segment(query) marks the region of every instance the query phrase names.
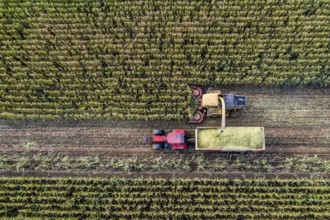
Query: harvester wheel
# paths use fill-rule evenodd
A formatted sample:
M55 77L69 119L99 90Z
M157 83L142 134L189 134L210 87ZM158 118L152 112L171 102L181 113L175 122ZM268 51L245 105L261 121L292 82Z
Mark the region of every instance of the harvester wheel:
M243 110L244 109L235 109L230 112L230 117L235 118L240 116L241 114L242 116Z
M163 148L163 144L159 143L155 143L157 144L153 144L152 147L154 150L161 150Z
M193 117L195 121L196 119L196 121L199 120L200 120L202 116L200 112L196 112Z
M203 113L199 111L198 111L194 113L193 117L194 121L198 122L198 123L203 121Z
M154 130L153 131L153 135L163 135L164 134L164 130L160 129L156 129Z
M192 89L192 95L197 99L201 97L202 95L202 89L196 86L195 85Z

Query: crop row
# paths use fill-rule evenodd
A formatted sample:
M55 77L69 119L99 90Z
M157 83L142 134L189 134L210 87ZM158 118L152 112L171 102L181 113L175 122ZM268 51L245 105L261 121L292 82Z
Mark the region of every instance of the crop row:
M316 156L295 156L259 155L252 154L248 156L244 155L237 156L233 159L230 155L219 155L215 158L210 158L203 154L195 154L194 156L175 154L170 156L162 155L158 155L143 157L133 154L128 157L122 156L106 156L102 155L84 156L78 156L62 153L55 153L26 155L25 153L19 154L15 153L15 155L11 154L5 154L0 156L0 170L14 171L33 170L52 171L56 170L61 171L68 170L85 171L120 172L190 172L195 170L199 172L246 172L244 171L253 172L284 173L292 173L325 174L330 171L330 161ZM32 146L33 149L39 146Z
M201 183L193 184L194 188L190 185L180 185L180 181L174 183L164 182L168 185L160 184L156 184L148 186L148 192L144 191L145 187L144 185L133 185L138 183L131 183L132 185L122 184L122 186L117 186L115 180L114 183L108 185L88 184L81 186L76 186L67 183L54 185L52 184L39 185L41 184L32 185L32 183L27 183L27 185L7 184L2 184L0 191L3 190L1 194L9 195L15 193L20 195L31 196L39 195L44 196L55 195L62 195L69 190L71 191L75 191L75 194L83 196L90 195L98 196L101 198L105 198L112 195L120 197L121 196L129 196L129 194L138 196L150 193L156 196L178 196L184 192L185 196L193 198L203 195L206 198L233 197L246 198L244 197L255 196L254 193L261 194L260 198L266 196L263 194L271 194L272 198L297 196L297 198L307 194L312 194L316 199L323 195L328 196L327 192L329 191L328 184L328 180L312 186L295 186L293 187L289 185L269 186L256 186L250 183L244 186L210 185L206 185ZM97 187L101 187L104 191L100 191ZM239 195L233 196L236 193L240 193Z
M226 84L241 85L317 85L326 86L330 85L329 33L329 5L326 0L320 1L299 0L295 2L269 1L258 2L250 0L238 1L114 1L54 1L46 0L38 2L32 1L5 0L0 3L0 118L106 118L129 119L182 119L188 116L188 94L185 89L190 85ZM131 106L134 101L138 103L136 108ZM173 106L160 106L169 102ZM66 106L53 109L51 105L59 106ZM101 95L93 91L103 91ZM51 95L56 91L58 95Z
M303 218L324 219L330 216L328 208L330 204L329 196L330 182L326 180L310 180L306 179L284 180L249 179L245 180L211 179L118 179L114 178L108 179L48 178L6 178L0 179L0 212L1 216L23 218L27 217L54 218L63 217L108 218L244 218L265 218L269 219L284 218Z
M300 203L303 199L305 204L314 203L328 203L330 195L325 195L323 194L326 190L318 192L319 193L312 192L313 194L307 201L304 194L295 192L284 192L280 191L276 192L246 192L246 188L238 189L234 192L230 192L226 187L220 186L222 192L186 192L182 194L183 189L180 191L173 192L169 191L161 192L156 192L157 189L152 188L152 191L126 192L114 192L115 189L103 188L103 192L92 192L86 187L75 188L74 195L85 199L80 199L89 203L90 201L95 200L90 196L98 196L98 203L102 204L110 202L119 204L122 201L128 201L132 203L134 199L139 200L146 197L151 199L152 201L163 202L170 196L182 196L176 201L179 203L183 203L187 201L191 202L196 200L200 201L209 200L209 204L226 204L238 199L242 202L250 199L254 200L258 203L276 203L280 204L289 203L295 204ZM45 200L50 201L64 202L66 199L67 191L56 190L54 187L48 186L50 188L47 192L47 187L43 187L42 192L37 192L34 190L41 189L36 187L28 190L21 189L8 192L8 187L6 187L6 191L0 191L1 198L0 200L4 203L9 203L6 197L11 198L11 201L23 202L44 203ZM137 197L132 199L128 196ZM291 200L294 196L295 200ZM200 191L200 186L197 190ZM305 188L303 193L306 193ZM168 188L164 188L166 191Z
M251 196L248 198L243 198L235 196L228 196L227 198L223 198L214 196L213 198L205 197L203 193L198 194L199 198L193 197L196 195L187 195L183 192L181 196L178 193L158 194L153 193L137 195L121 194L109 194L105 197L86 193L84 194L75 194L72 196L82 204L87 204L85 205L96 203L100 208L104 209L104 206L111 204L116 208L121 205L131 205L132 212L135 208L134 206L139 203L143 205L145 196L150 196L152 197L148 200L154 204L166 202L166 197L179 197L176 201L177 204L176 209L183 209L186 202L195 203L202 203L201 206L208 206L208 209L214 209L215 212L219 207L214 206L227 206L235 204L245 206L252 203L256 206L273 205L285 206L286 205L291 205L296 209L301 203L307 207L309 206L320 205L320 211L330 202L329 198L317 197L317 199L312 199L308 198L298 199L291 195L291 198L286 199L280 198L282 197L264 199L257 196ZM52 197L46 196L40 197L32 195L33 196L17 197L8 197L8 195L4 195L4 199L0 199L2 205L7 205L21 203L21 204L30 203L34 205L38 205L50 203L65 203L67 199L67 194L63 197L57 196ZM269 211L273 209L279 209L276 207L272 207ZM209 204L203 204L207 201ZM66 209L63 206L62 209Z

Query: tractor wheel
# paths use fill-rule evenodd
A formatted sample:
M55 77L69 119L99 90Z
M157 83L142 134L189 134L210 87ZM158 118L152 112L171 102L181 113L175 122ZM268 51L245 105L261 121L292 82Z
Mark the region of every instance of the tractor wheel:
M155 129L157 130L153 130L153 135L163 135L164 134L164 130L160 129Z
M157 150L161 150L163 148L163 144L159 143L154 144L152 145L152 149Z

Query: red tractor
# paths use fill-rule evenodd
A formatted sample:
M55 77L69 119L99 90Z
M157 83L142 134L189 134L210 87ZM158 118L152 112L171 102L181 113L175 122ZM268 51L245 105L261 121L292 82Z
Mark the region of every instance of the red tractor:
M181 129L176 129L169 133L165 134L164 130L163 130L158 129L153 131L153 136L151 137L147 135L144 138L144 142L147 143L152 143L152 147L157 150L164 149L186 149L187 147L187 142L188 140L186 131Z

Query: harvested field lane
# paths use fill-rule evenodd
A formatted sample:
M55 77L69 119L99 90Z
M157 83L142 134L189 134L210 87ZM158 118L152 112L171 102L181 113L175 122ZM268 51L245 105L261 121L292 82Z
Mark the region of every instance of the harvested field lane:
M330 136L330 89L299 88L289 89L266 88L240 87L238 93L248 95L248 106L245 113L241 117L227 119L227 126L264 126L266 134L266 149L272 153L309 153L330 154ZM59 121L2 121L0 128L0 151L11 151L11 152L28 150L33 151L60 151L64 150L78 152L87 152L91 149L101 152L124 152L152 152L149 146L143 144L143 134L149 134L153 128L163 128L169 130L176 128L187 129L192 134L196 125L189 125L179 121L73 121ZM201 125L206 126L216 126L220 124L220 119L208 119ZM235 87L225 87L221 90L227 92L239 89Z

